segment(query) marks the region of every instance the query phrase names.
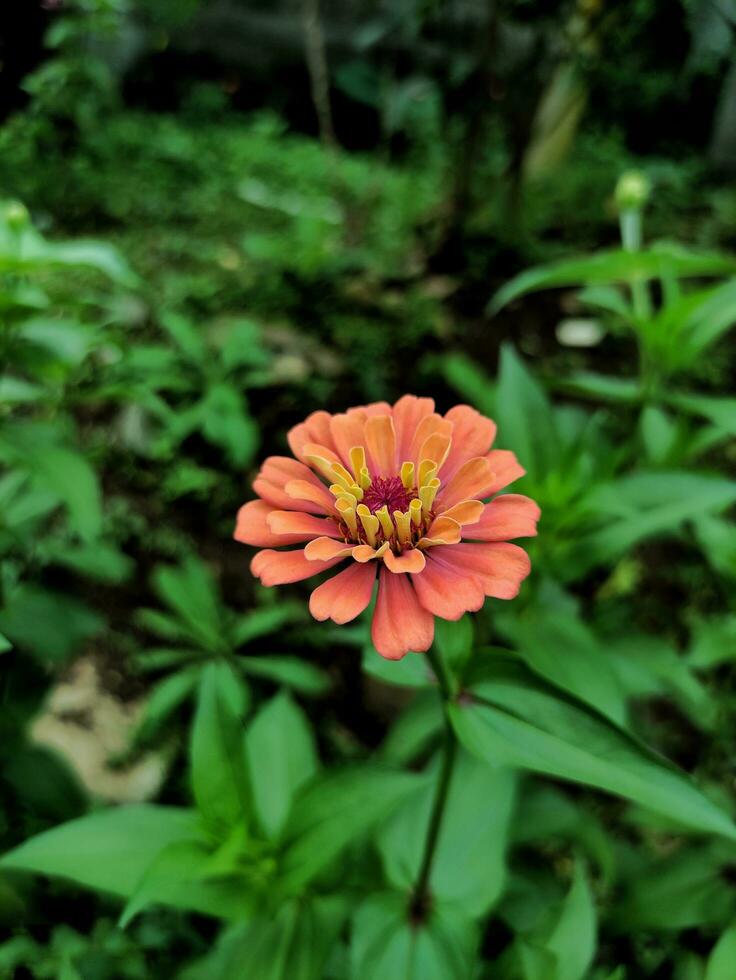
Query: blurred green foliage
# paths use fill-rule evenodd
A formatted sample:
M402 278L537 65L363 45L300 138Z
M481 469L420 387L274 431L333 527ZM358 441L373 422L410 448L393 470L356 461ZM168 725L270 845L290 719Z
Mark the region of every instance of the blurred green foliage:
M669 16L678 44L660 45L666 4L491 3L491 33L427 3L375 4L346 49L336 46L333 97L341 136L340 100L377 118L376 146L353 154L298 133L273 109L238 113L228 75L186 85L175 114L133 104L130 69L208 29L206 4L75 0L50 16L45 58L23 83L30 101L0 126L0 834L0 978L253 980L626 980L732 980L736 972L733 793L736 536L734 462L735 193L713 167L693 119L679 144L665 126L644 157L642 130L674 95L725 99L733 10L690 2ZM339 628L311 622L298 584L277 596L253 584L231 528L261 457L286 452L285 432L312 410L396 397L407 391L472 404L498 422L500 447L515 450L527 472L516 487L542 505L540 536L529 545L534 572L514 604L489 603L472 621L437 622L436 650L449 675L438 678L425 656L381 662L362 622ZM617 178L636 165L652 188L649 201L613 193ZM440 783L447 797L430 868L422 868ZM74 678L79 663L92 663L98 687L91 703ZM102 774L81 759L99 741L106 757ZM438 679L458 696L442 713ZM158 766L153 784L135 780L152 759ZM127 722L98 717L113 700ZM105 778L128 780L114 796Z

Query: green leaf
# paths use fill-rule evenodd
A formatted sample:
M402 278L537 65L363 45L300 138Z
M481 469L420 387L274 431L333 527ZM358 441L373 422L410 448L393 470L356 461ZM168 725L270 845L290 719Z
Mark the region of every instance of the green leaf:
M229 650L220 600L214 581L206 566L196 558L189 556L178 567L159 566L154 570L153 583L155 591L177 616L177 627L165 638L174 639L181 636L188 636L206 649L215 652Z
M274 632L286 623L296 618L301 613L301 607L293 603L287 602L282 602L268 607L253 610L239 618L233 629L233 644L237 647Z
M211 856L203 840L193 839L172 842L161 851L146 870L121 915L120 928L126 928L139 913L152 904L162 904L227 919L244 918L253 909L253 899L241 878L207 878L205 874Z
M440 703L435 690L427 690L417 693L408 705L395 720L381 748L381 758L387 762L402 765L413 762L418 756L424 753L429 745L443 729L444 721Z
M0 633L0 654L8 651L12 648L12 644L9 639Z
M593 897L582 862L576 862L573 883L560 911L559 917L545 947L556 957L556 968L554 980L584 980L592 963L596 949L596 911Z
M377 678L383 682L391 685L414 688L431 686L434 682L434 676L429 666L426 656L421 654L410 653L399 661L390 661L378 654L372 644L363 648L362 666L365 673Z
M551 264L530 269L518 275L497 292L489 305L489 312L496 313L504 306L523 295L545 289L575 286L604 285L619 282L627 283L650 280L668 275L680 278L712 276L733 273L736 263L731 257L714 253L700 253L685 249L678 245L663 242L637 252L622 250L602 250L590 256L562 260Z
M496 407L496 401L495 384L479 366L476 362L460 353L441 358L440 364L448 383L480 411L487 416L495 417Z
M69 879L81 885L125 897L132 895L144 873L161 851L172 843L189 840L197 836L198 821L193 811L149 804L139 804L103 810L59 826L33 837L1 858L0 867L5 870L26 871Z
M256 657L238 657L237 663L247 675L264 678L293 689L301 694L315 696L323 694L331 687L330 677L322 670L301 658L268 654Z
M286 821L296 792L315 775L318 767L317 753L313 735L305 715L286 693L281 693L261 707L248 729L245 739L246 754L249 764L254 808L263 829L270 838L278 837Z
M732 614L719 617L710 617L694 621L693 627L693 641L688 656L688 661L691 666L698 669L709 669L736 659L736 615Z
M703 514L695 519L693 523L695 538L712 568L720 575L728 579L736 579L736 524L711 515Z
M551 405L543 389L518 356L511 345L505 343L501 349L498 396L495 417L498 424L501 443L514 451L533 480L539 480L558 466L561 449Z
M576 371L564 377L557 384L563 390L576 394L606 401L618 402L628 404L637 404L641 399L643 394L640 382L635 379L612 377L585 371Z
M104 620L86 605L67 595L47 591L34 586L24 584L9 594L6 605L0 614L0 629L16 646L29 652L40 661L63 661L75 654L79 654L88 640L104 628Z
M51 263L66 266L84 266L96 269L112 280L124 286L135 287L139 284L138 279L118 251L109 244L93 240L78 240L73 242L53 243L45 243L43 259Z
M422 923L410 923L407 897L399 894L387 893L372 896L361 905L354 918L351 948L351 980L447 980L466 980L473 975L478 936L473 923L441 905L434 907L427 921Z
M577 706L554 696L510 665L498 665L491 676L473 686L469 692L478 699L475 703L450 705L451 720L461 742L473 753L493 765L510 765L593 786L628 799L670 818L675 814L679 824L700 832L719 834L736 841L736 826L728 815L697 790L685 775L645 754L640 747L621 732Z
M704 980L732 980L736 961L736 926L732 926L725 930L712 950L707 962Z
M642 412L640 419L640 429L642 439L648 458L656 464L664 462L672 450L677 439L677 430L672 419L662 408L652 405L647 405Z
M191 748L191 775L193 792L198 809L214 831L223 836L236 824L244 820L249 812L246 762L242 742L242 719L245 709L245 697L241 682L226 663L213 662L205 665L201 676L197 708L192 729Z
M549 608L538 606L515 620L512 635L521 656L537 674L595 708L615 724L624 727L627 721L627 713L623 689L595 636L578 617L558 605Z
M708 924L722 927L730 923L736 910L736 898L731 884L724 877L722 870L732 860L730 847L727 852L722 846L708 845L681 850L668 857L639 861L633 874L626 883L620 900L612 911L611 920L617 929L628 933L646 930L676 931Z
M435 643L444 661L450 668L456 677L462 677L463 670L472 655L474 642L473 620L471 616L467 615L456 621L450 621L438 618L435 621Z
M198 406L202 421L201 426L203 434L207 440L225 450L231 463L236 466L245 466L254 456L260 440L260 431L256 423L248 413L245 401L240 390L226 382L218 382L211 386Z
M194 667L181 670L160 681L151 688L146 701L142 717L136 731L135 738L136 742L147 742L155 736L177 708L195 692L200 678L200 667Z
M335 772L306 787L299 796L293 807L284 833L285 845L282 861L282 875L287 887L300 888L333 862L347 846L358 842L405 799L423 785L424 780L414 774L368 765L359 768Z
M506 876L506 851L515 795L516 778L508 769L492 768L461 751L455 761L448 796L432 864L429 887L432 897L452 904L465 916L478 917L486 913L501 894ZM377 841L387 878L397 889L409 892L416 882L421 865L426 837L435 797L439 759L430 769L431 780L422 791L409 799L392 815L378 834Z
M346 905L340 898L330 897L293 901L281 907L275 915L255 916L246 924L225 934L215 951L205 960L203 972L194 975L209 980L234 980L241 977L256 980L323 980L326 960L345 919Z
M736 436L736 398L699 395L684 392L665 393L664 397L670 404L684 412L706 418L725 433Z
M709 513L717 513L732 505L736 499L736 481L694 472L673 471L653 473L637 473L595 488L587 497L587 504L601 515L609 515L610 523L584 538L590 564L611 561L642 540L655 534L678 531L683 523Z

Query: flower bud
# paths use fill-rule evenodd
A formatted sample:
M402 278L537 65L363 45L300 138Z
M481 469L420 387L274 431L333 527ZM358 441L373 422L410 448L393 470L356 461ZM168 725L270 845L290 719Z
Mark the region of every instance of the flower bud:
M623 173L616 184L615 193L615 200L619 211L640 210L644 207L650 195L651 185L647 176L640 171L632 170Z
M4 217L7 224L11 229L19 230L27 225L29 221L29 214L27 209L21 202L15 201L11 201L5 206Z

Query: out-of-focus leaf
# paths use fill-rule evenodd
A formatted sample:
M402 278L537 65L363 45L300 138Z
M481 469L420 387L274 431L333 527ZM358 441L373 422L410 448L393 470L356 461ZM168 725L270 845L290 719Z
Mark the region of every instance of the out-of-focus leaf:
M708 561L715 571L726 578L736 579L736 524L714 516L703 514L694 520L693 524L695 536Z
M470 917L482 916L492 906L502 891L506 873L505 856L515 796L516 777L508 769L492 768L462 752L455 761L447 801L433 858L429 887L432 896L455 907ZM428 826L436 794L437 770L440 761L431 767L432 780L423 791L405 802L389 819L379 833L377 841L388 879L397 889L409 891L416 882L421 864Z
M4 653L11 649L12 649L12 644L9 639L0 633L0 653Z
M672 449L677 437L677 430L673 421L662 408L652 405L647 405L644 409L640 418L640 428L642 439L648 458L657 465L666 460Z
M125 897L132 895L145 871L164 848L176 842L197 838L197 817L192 811L170 807L140 804L106 809L59 826L35 836L0 858L0 868L63 877L82 885Z
M707 962L704 980L731 980L736 962L736 925L725 930L712 950Z
M158 682L150 691L144 707L143 714L136 731L136 741L147 741L157 734L176 709L193 694L199 681L200 669L196 667L178 671Z
M205 367L207 356L207 349L203 333L183 315L170 311L163 314L160 318L161 325L181 351L189 359L199 368Z
M457 353L442 359L441 366L445 377L449 384L480 411L490 417L495 417L496 404L495 383L474 361L462 354Z
M461 917L454 911L438 903L433 909L426 922L416 924L410 922L406 895L387 893L372 896L361 905L354 918L351 948L351 980L386 980L390 977L405 980L466 980L473 975L474 956L478 941L477 930L472 921Z
M346 907L342 899L317 897L309 900L293 901L281 907L275 915L253 916L248 923L224 935L215 951L207 958L205 971L194 976L215 980L233 980L238 977L266 980L323 980L326 959L345 919Z
M593 897L582 862L576 862L574 878L570 889L560 910L560 915L545 946L555 956L556 964L554 980L583 980L587 975L596 951L597 916Z
M455 622L437 618L435 622L435 643L440 654L455 676L460 677L464 667L472 656L474 640L473 622L471 617L467 615Z
M405 799L423 785L423 778L410 773L365 765L360 768L335 772L309 785L298 797L293 807L284 833L285 847L281 865L283 880L287 887L300 888L336 859L346 846L359 841Z
M684 412L705 418L725 433L736 436L736 398L723 397L673 392L675 393L665 393L666 400L676 408Z
M506 344L502 347L499 370L498 402L495 415L503 445L512 449L532 479L541 479L558 465L561 449L551 405L543 389L518 356L512 346Z
M730 661L736 659L736 614L717 617L710 617L698 620L693 625L693 639L691 648L688 655L688 661L691 666L697 669L709 669Z
M582 258L565 259L551 264L530 269L515 277L495 294L488 309L492 314L524 294L550 288L642 281L646 281L668 275L681 278L714 276L732 273L736 267L736 262L728 256L714 253L698 253L675 244L662 242L637 252L622 250L602 250Z
M295 618L301 612L301 607L290 602L279 602L281 603L266 608L256 609L239 618L232 630L233 644L237 647L274 632L286 623Z
M363 654L363 669L366 673L375 677L385 683L402 687L422 687L431 686L434 681L434 676L429 666L425 654L409 654L400 661L389 661L379 655L372 645L364 647Z
M642 397L642 390L639 380L606 376L590 372L578 371L564 377L559 380L558 384L562 389L573 393L606 401L634 404L640 401Z
M222 835L247 817L249 810L249 797L245 756L242 741L243 724L242 717L245 710L245 692L241 682L226 663L210 662L202 670L197 708L192 729L191 744L191 774L193 793L199 810L215 832Z
M238 657L237 663L247 675L266 679L293 689L304 695L317 696L325 693L330 688L330 679L326 673L314 665L298 657L281 656L268 654L258 657Z
M154 571L153 582L156 592L176 614L177 620L168 639L176 639L182 636L188 636L206 649L215 652L229 649L219 596L213 580L205 565L193 557L187 557L179 567L160 566ZM158 634L163 636L163 619L159 614L158 621L161 626ZM147 626L155 622L147 613Z
M635 875L627 882L621 899L612 913L612 920L618 929L626 932L641 930L675 931L707 924L722 926L728 924L736 911L736 898L732 887L720 872L729 857L717 847L701 846L683 850L673 856L641 863Z
M246 732L245 748L249 766L254 809L263 829L270 838L278 837L288 816L294 797L298 790L314 776L318 767L316 746L308 721L301 710L286 693L281 693L261 707Z
M244 466L252 459L259 444L259 430L257 425L248 413L245 401L240 391L228 382L218 382L210 387L198 407L202 432L206 439L225 450L233 464L237 466Z
M405 708L394 722L381 748L381 757L388 762L398 764L408 764L425 751L427 747L443 729L444 721L440 703L435 691L428 690L417 693L409 705Z
M667 817L676 816L677 822L700 832L719 834L736 841L736 826L727 814L696 789L685 775L648 755L625 735L577 706L552 695L520 672L507 665L495 668L493 678L484 679L471 687L470 693L480 700L471 704L451 705L449 709L453 725L463 744L472 752L493 765L510 765L593 786L628 799Z
M60 661L81 652L86 641L100 631L104 625L102 617L85 604L70 596L44 590L28 584L18 588L9 595L5 607L0 613L0 628L17 647L27 650L40 661Z
M202 839L194 839L175 841L164 847L145 871L121 915L120 925L123 929L145 908L153 904L164 904L226 919L244 918L253 908L253 900L241 878L211 878L204 875L210 855Z

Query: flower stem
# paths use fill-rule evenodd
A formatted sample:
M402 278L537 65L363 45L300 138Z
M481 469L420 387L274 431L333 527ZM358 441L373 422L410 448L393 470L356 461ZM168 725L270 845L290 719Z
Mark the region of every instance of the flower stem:
M451 676L438 652L433 649L428 652L428 658L439 683L445 717L445 733L441 764L429 821L420 870L414 887L411 906L414 917L419 921L425 916L428 909L429 883L433 860L444 814L457 750L457 740L453 729L447 717L446 708L453 695L453 685Z

